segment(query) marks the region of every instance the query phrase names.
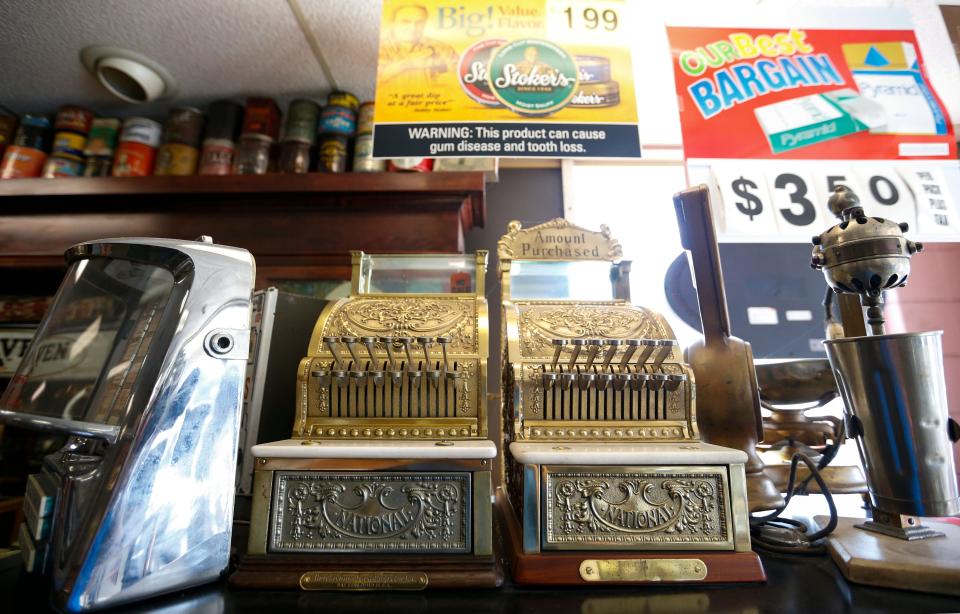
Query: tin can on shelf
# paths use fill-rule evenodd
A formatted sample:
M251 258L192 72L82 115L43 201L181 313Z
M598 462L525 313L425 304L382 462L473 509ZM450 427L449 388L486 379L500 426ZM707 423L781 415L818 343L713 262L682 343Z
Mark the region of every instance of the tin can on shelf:
M73 132L61 131L54 134L52 149L52 154L67 159L79 161L83 161L83 154L86 144L87 136Z
M199 161L198 174L203 175L227 175L231 174L239 136L243 122L244 110L243 106L231 100L218 100L210 104L206 130Z
M343 91L334 91L329 94L327 100L327 106L340 106L345 107L351 110L355 113L358 111L360 105L359 100L354 94Z
M157 152L156 148L137 141L124 141L119 144L110 176L119 177L147 176L152 175Z
M135 142L144 144L154 148L158 148L161 142L162 128L161 124L151 119L140 117L131 117L124 121L122 130L119 139L120 143L127 142Z
M352 169L355 172L381 172L385 170L387 162L383 159L373 159L373 139L372 134L361 134L356 138L354 150Z
M341 135L329 134L321 137L318 147L318 171L323 172L333 172L338 173L347 171L348 145L348 137Z
M176 142L170 142L162 144L158 151L154 174L160 176L186 176L195 174L197 167L200 152L196 147Z
M126 120L123 125L116 154L111 173L113 177L138 176L147 176L152 175L158 147L160 143L162 128L158 122L143 117L133 117Z
M84 177L105 177L110 176L113 160L112 156L93 156L87 158L83 174Z
M41 175L50 145L51 122L47 116L32 114L25 114L22 118L11 145L5 149L3 157L0 161L0 179L37 177Z
M83 153L87 157L108 157L112 158L114 154L121 124L120 119L110 118L100 118L94 119L89 133Z
M6 148L3 158L0 162L0 179L10 179L32 177L40 177L47 154L41 150L16 145L12 145Z
M245 111L244 106L231 100L216 100L209 107L204 139L228 140L235 143L240 135Z
M409 157L407 158L394 158L389 160L388 167L388 171L399 172L428 172L432 171L434 158L421 158Z
M238 175L260 175L265 174L270 170L271 152L274 140L265 135L256 133L251 133L241 136L231 172Z
M281 144L280 148L279 171L285 173L303 174L309 172L311 164L311 154L313 147L313 144L296 140L284 140Z
M204 140L203 147L200 157L198 172L201 175L227 175L231 174L236 150L236 145L234 141L229 139L223 139L209 138Z
M275 99L252 97L247 99L246 104L241 135L256 134L265 136L274 141L278 139L280 116L280 112Z
M355 133L356 127L356 112L348 107L331 105L324 108L321 113L318 133L322 135L330 134L334 134L346 136L351 136Z
M51 134L51 124L49 118L43 115L30 114L26 114L21 118L20 125L15 134L12 144L21 147L39 150L43 152L48 152L51 144L50 140Z
M203 133L204 119L203 113L197 108L184 106L175 108L170 111L164 126L163 142L183 144L198 149L201 143Z
M95 114L91 111L82 107L74 105L66 105L59 108L55 118L54 127L54 131L65 131L77 133L85 136L89 133Z
M375 104L374 102L366 102L360 105L357 117L356 133L359 135L369 134L373 133Z
M310 144L315 143L317 127L320 111L319 105L309 99L296 99L290 103L283 137L283 141L298 141Z
M18 119L15 115L10 114L0 113L0 158L2 158L5 148L12 142L17 129Z
M46 159L41 176L45 178L68 177L79 177L83 175L85 163L74 159L64 157L54 154Z

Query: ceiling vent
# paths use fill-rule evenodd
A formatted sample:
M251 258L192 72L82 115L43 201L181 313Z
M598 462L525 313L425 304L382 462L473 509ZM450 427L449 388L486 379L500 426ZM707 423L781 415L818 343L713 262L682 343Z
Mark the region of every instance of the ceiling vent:
M140 54L124 49L106 46L91 46L83 49L80 54L81 61L85 66L111 94L127 102L139 104L173 96L176 90L175 82L171 74L156 62Z

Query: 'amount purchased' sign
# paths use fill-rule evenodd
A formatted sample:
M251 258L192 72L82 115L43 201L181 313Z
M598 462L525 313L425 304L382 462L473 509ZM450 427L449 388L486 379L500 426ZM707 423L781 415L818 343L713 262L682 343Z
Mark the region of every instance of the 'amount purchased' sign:
M507 3L473 0L455 2L384 0L375 105L374 157L543 157L566 158L640 157L640 147L629 41L625 38L625 5L619 0L517 0Z
M826 203L837 185L846 185L856 192L867 214L908 223L914 233L925 236L960 237L960 224L952 197L947 172L956 170L935 162L903 164L895 163L884 164L870 163L806 164L795 162L744 165L718 162L710 165L713 182L722 202L720 230L725 239L777 240L793 238L807 239L837 222Z

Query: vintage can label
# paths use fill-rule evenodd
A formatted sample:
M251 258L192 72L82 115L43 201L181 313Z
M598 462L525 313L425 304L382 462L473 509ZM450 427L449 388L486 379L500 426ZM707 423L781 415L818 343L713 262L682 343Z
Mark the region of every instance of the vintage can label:
M356 127L356 113L352 110L346 107L338 106L328 106L323 109L321 115L319 131L322 134L333 134L350 136L354 134Z
M373 139L371 134L367 134L357 137L355 144L352 170L356 172L380 172L385 170L386 165L386 161L382 159L373 159Z
M177 107L170 111L164 129L164 143L180 143L196 148L200 146L204 123L204 117L201 111L192 107Z
M279 129L280 113L276 101L271 98L248 98L245 109L242 134L259 134L268 137L272 140L277 140Z
M493 95L489 83L487 70L490 58L494 51L508 41L504 39L490 39L478 42L470 47L462 54L458 67L458 77L463 90L473 100L487 106L501 106L500 101Z
M0 166L0 179L24 178L29 177L40 177L46 157L46 153L40 150L13 145L7 148Z
M204 142L199 164L198 174L203 175L227 175L231 174L236 148L233 141L225 139L206 139Z
M298 99L291 102L288 110L287 121L283 137L284 141L296 141L311 144L315 142L320 108L315 102L305 99Z
M57 113L54 125L54 129L58 131L73 131L85 135L90 131L94 116L93 112L78 106L72 105L68 105L60 108Z
M360 105L359 100L356 96L348 92L342 91L337 91L329 93L327 100L327 106L340 106L345 107L356 113Z
M608 81L608 82L589 84L580 84L576 93L570 101L568 106L577 107L598 108L615 106L620 103L620 94L619 83L615 81Z
M77 177L82 176L85 166L83 162L58 156L51 156L45 162L41 176L45 178L66 177Z
M601 56L593 56L577 55L575 57L578 68L579 83L582 85L607 82L611 80L611 64L608 58Z
M71 132L57 132L54 136L52 149L52 153L62 157L79 161L83 160L86 137L83 135Z
M154 175L182 176L195 174L199 157L199 150L194 147L180 143L165 143L158 151Z
M319 145L318 159L318 170L326 172L342 172L346 171L347 154L347 137L332 135L322 139Z
M124 141L119 145L111 175L115 177L140 176L148 176L152 174L157 151L154 147L136 141Z
M161 140L162 128L161 124L148 118L135 117L127 119L124 123L122 132L120 138L120 142L134 142L143 144L149 146L154 149L159 146Z
M111 118L100 118L94 120L90 132L88 136L84 153L87 157L104 156L108 156L112 157L114 153L121 123L119 119Z
M375 106L375 102L365 102L360 106L357 117L357 134L362 135L372 133L374 124Z
M105 177L110 176L110 172L112 167L112 157L102 156L96 156L87 158L85 167L83 172L83 176L88 177Z

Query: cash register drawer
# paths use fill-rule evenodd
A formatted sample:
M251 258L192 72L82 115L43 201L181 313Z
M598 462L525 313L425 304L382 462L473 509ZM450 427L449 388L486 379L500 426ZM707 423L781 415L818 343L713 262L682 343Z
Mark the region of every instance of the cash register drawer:
M543 550L625 549L630 550L735 550L731 518L730 493L727 467L705 465L683 466L598 466L542 465L541 470L541 546Z
M472 546L472 477L470 472L374 472L314 471L275 471L268 537L268 553L348 553L365 552L388 553L469 553Z

